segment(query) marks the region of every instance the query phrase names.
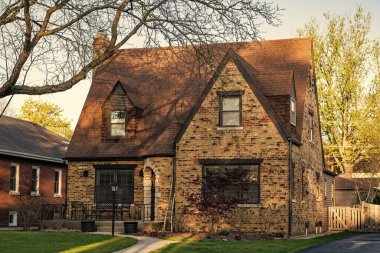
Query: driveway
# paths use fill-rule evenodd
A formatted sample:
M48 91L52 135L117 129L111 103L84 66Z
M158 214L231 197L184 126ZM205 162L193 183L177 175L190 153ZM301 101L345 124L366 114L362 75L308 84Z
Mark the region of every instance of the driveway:
M380 233L367 233L358 235L345 239L332 242L300 251L302 253L353 253L380 252Z

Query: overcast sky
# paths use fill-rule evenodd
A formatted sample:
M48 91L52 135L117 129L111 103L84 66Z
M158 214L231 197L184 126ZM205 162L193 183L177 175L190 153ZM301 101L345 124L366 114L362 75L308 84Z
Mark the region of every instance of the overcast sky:
M380 39L380 0L316 0L273 0L273 3L278 4L279 7L285 9L282 13L282 25L278 27L262 26L261 31L263 32L261 36L265 39L280 39L297 37L296 30L309 21L313 16L322 22L323 19L323 13L328 12L339 15L348 15L354 13L356 6L361 5L366 11L370 11L372 15L372 27L370 37L374 39ZM42 101L48 100L55 103L64 109L64 116L72 120L72 127L74 128L78 119L90 86L90 80L85 80L76 85L70 90L64 92L33 97ZM23 102L29 96L21 95L15 95L10 105L12 111L16 112Z

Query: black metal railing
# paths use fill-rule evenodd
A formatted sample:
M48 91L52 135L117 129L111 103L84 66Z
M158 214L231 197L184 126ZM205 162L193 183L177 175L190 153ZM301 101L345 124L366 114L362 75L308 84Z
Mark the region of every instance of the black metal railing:
M102 203L86 204L82 202L74 201L67 204L43 204L41 207L41 219L44 220L62 219L79 220L111 220L112 216L113 208L112 203ZM116 203L115 206L115 219L121 221L126 221L130 220L137 221L151 221L153 216L151 205L147 205L143 204L138 205L134 204Z

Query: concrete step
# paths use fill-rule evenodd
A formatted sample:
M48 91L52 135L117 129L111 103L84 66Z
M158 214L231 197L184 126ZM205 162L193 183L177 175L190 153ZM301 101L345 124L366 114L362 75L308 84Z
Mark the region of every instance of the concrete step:
M112 232L112 227L97 227L96 230L98 232ZM115 233L124 233L124 227L115 227L114 229Z
M111 227L112 225L112 221L96 221L95 224L98 227ZM122 227L124 226L124 222L122 221L115 221L115 227Z

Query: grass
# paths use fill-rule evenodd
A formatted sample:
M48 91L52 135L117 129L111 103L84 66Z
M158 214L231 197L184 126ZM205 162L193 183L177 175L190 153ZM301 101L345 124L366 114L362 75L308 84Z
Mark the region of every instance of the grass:
M185 239L179 243L175 243L154 252L157 253L185 253L203 252L212 253L217 252L240 253L246 253L250 252L261 253L267 252L274 253L286 252L287 253L297 252L304 249L317 245L349 237L356 234L352 232L342 232L340 233L323 236L311 239L290 239L270 240L248 241L226 241L206 239L201 240L197 239Z
M52 252L77 253L87 252L96 253L106 253L129 247L137 242L136 239L125 237L112 237L107 235L85 234L74 232L34 232L6 231L0 233L0 252L25 253L23 252L34 253L54 253Z

